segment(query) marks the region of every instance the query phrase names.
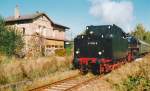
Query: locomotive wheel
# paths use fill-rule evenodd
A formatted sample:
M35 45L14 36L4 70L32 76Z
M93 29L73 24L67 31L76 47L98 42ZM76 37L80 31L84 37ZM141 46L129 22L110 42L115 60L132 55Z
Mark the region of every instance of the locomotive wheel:
M83 74L87 74L88 72L88 66L84 64L85 65L81 65L80 68L80 73Z
M92 73L95 75L99 75L100 73L100 69L99 71L100 65L98 64L93 64L92 67Z
M85 75L89 72L87 71L80 71L80 74Z
M100 73L104 73L105 71L105 67L102 63L99 68L100 72Z

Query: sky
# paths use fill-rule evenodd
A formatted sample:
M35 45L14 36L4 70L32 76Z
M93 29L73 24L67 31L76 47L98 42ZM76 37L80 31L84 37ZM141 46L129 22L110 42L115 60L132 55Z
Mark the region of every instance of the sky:
M47 14L54 22L70 27L70 31L69 29L68 34L70 36L72 35L73 37L85 30L86 25L97 25L112 24L116 24L124 29L125 33L126 32L134 31L133 30L137 24L141 23L145 26L148 31L150 31L150 0L1 0L0 5L0 15L3 17L11 16L14 15L14 9L17 4L19 7L20 13L21 15L34 13L37 11L43 12Z

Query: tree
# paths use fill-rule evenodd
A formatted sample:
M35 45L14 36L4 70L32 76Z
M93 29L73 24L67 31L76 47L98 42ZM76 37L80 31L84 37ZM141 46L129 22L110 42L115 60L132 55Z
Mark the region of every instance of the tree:
M132 35L136 37L136 38L144 41L148 43L150 43L150 32L148 30L147 32L145 28L142 24L138 24L133 32L131 32Z
M135 29L136 30L131 33L131 34L135 36L137 38L141 40L142 40L146 39L144 38L145 34L145 29L143 25L142 24L138 24Z
M6 26L4 21L1 17L0 20L0 53L2 54L6 54L4 55L10 56L16 54L18 54L20 52L24 45L21 34L17 33L16 35L15 31L17 31L17 29L13 27L10 27Z
M145 34L145 42L149 43L150 45L150 32L148 30Z

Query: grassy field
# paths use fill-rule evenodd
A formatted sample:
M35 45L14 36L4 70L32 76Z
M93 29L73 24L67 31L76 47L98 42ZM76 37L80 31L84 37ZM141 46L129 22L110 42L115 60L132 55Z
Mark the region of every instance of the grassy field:
M25 86L22 87L18 85L18 87L15 86L15 89L20 89L17 91L20 91L24 89L30 89L35 87L38 86L52 82L57 81L57 80L65 78L78 73L77 71L71 71L71 62L72 58L71 56L61 57L54 56L48 57L43 57L31 59L24 59L9 58L4 56L0 56L0 87L4 86L4 85L18 82L23 81L30 81L30 83ZM11 88L7 88L6 91L13 91L12 86Z
M23 91L27 90L46 84L50 83L78 74L78 71L74 71L70 70L71 66L71 62L72 58L70 57L59 57L53 56L49 57L42 57L34 59L26 60L21 60L13 58L9 58L1 57L0 64L0 85L3 86L7 84L23 81L30 81L24 84L19 84L15 86L13 85L8 88L3 89L2 91ZM134 61L130 63L128 63L115 70L101 78L95 81L91 82L85 86L75 91L150 91L150 55L147 55L139 61Z
M121 68L115 70L108 74L96 81L91 82L85 86L77 90L78 91L150 91L150 55L148 55L146 56L139 61L134 61L130 63L124 64L126 65L121 66Z

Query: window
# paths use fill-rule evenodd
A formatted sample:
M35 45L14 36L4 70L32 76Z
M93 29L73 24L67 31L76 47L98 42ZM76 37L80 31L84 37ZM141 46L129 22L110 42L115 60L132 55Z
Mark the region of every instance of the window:
M45 47L50 48L51 48L51 45L48 45Z
M40 29L41 27L39 24L38 28Z
M58 45L55 45L55 48L58 48Z
M42 31L44 32L41 32L43 36L46 36L47 34L47 30L45 26L44 26Z
M22 34L25 35L25 28L23 26Z
M50 45L45 46L48 48L49 46Z
M60 46L60 48L63 48L63 46Z

